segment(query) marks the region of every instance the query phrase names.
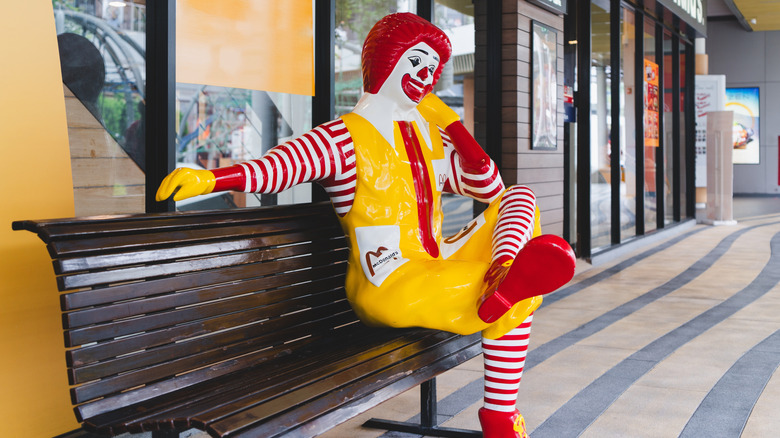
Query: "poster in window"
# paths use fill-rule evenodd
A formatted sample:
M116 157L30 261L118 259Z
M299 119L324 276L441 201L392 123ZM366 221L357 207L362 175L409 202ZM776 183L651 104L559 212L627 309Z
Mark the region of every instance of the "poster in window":
M759 87L749 87L747 88L727 88L725 110L734 112L733 142L733 164L760 164L759 135Z
M531 100L532 104L531 119L531 125L532 137L531 148L535 150L557 150L557 144L557 43L557 31L533 20L532 25L532 73Z
M659 69L658 64L648 60L644 60L644 128L645 146L659 147L659 77L658 79Z

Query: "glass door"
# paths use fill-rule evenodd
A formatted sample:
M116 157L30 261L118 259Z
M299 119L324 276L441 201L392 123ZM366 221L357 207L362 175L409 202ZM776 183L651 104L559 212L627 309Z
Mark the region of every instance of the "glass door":
M610 12L608 3L600 4L592 2L590 13L591 27L590 100L589 120L590 124L590 209L591 251L611 244L611 200L612 196L611 175L611 158L612 148L611 144L612 118L611 103L612 99L611 38Z

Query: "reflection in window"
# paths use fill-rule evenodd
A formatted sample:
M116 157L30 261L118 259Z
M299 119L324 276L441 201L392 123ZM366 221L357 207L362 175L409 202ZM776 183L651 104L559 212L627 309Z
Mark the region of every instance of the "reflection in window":
M53 4L66 102L66 112L68 120L74 187L75 210L78 215L144 212L144 171L145 167L144 140L145 26L145 2L100 2L80 0L55 0Z
M474 121L473 117L474 101L474 54L475 50L474 33L474 5L470 2L437 1L435 5L433 23L444 31L450 39L453 51L451 59L445 66L434 91L444 102L460 115L465 127L473 135ZM444 236L454 234L473 218L474 201L469 198L451 194L444 194L442 198L442 206L444 214L443 231Z
M687 174L686 151L688 147L686 139L686 114L685 110L686 80L686 44L680 40L679 45L679 79L680 84L679 123L680 128L679 137L679 152L678 156L680 173L679 174L679 191L680 219L695 215L694 212L687 211L688 206L687 199Z
M657 82L658 62L656 54L655 25L653 21L645 20L644 25L644 42L645 78L645 120L644 169L645 229L646 233L657 228L656 209L657 192L656 187L656 153L658 146L658 116L660 111L658 107L659 100L659 88L651 84L648 75L656 75Z
M635 16L633 11L621 8L621 35L620 54L621 58L620 87L620 148L620 230L621 242L636 235L636 130L635 94L639 89L636 83L635 53L636 43Z
M398 12L416 12L416 0L337 0L335 10L336 18L335 41L335 111L337 116L349 113L357 103L363 92L362 85L361 56L362 46L368 33L375 23L388 14Z
M289 94L213 86L177 83L177 116L176 155L177 167L206 168L226 167L241 162L262 157L270 148L301 135L311 129L311 97ZM212 209L311 202L311 187L308 183L299 185L279 194L271 195L231 192L214 193L177 202L177 210Z
M663 144L664 152L664 166L665 186L663 193L665 205L664 210L664 223L668 225L672 223L674 219L674 198L673 193L674 181L676 177L673 164L676 158L673 152L675 141L673 137L673 75L673 66L672 35L668 32L664 32L663 37L664 56L663 75L663 122L664 140Z
M591 248L594 250L611 244L611 158L611 82L610 17L609 10L604 9L592 2L591 7L592 50L590 80L591 84L590 121L591 128L590 151L590 190L591 204L590 209L591 221Z

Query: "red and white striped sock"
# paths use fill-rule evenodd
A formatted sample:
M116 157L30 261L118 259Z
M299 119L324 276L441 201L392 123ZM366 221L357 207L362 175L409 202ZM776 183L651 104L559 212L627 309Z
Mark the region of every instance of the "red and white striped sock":
M497 339L482 339L485 375L484 400L484 409L505 412L513 412L516 408L517 397L526 357L529 342L531 325L533 317L533 313L526 318L522 324L505 335Z
M536 199L534 193L526 186L511 186L505 191L500 202L496 227L493 234L492 249L492 261L502 263L514 259L520 249L531 239L534 229L534 221L536 206Z

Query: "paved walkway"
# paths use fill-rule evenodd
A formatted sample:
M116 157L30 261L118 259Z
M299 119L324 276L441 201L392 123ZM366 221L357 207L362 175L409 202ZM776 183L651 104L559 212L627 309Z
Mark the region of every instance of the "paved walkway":
M780 213L740 219L738 225L716 227L697 225L676 236L596 268L581 262L573 282L545 299L545 304L535 314L528 360L520 391L519 410L524 414L532 438L597 437L780 437L780 236ZM482 358L477 358L439 377L440 420L450 427L478 429L477 411L482 403ZM363 421L374 417L405 421L419 408L417 390L412 390L328 432L324 437L410 437L415 435L389 433L361 428Z

